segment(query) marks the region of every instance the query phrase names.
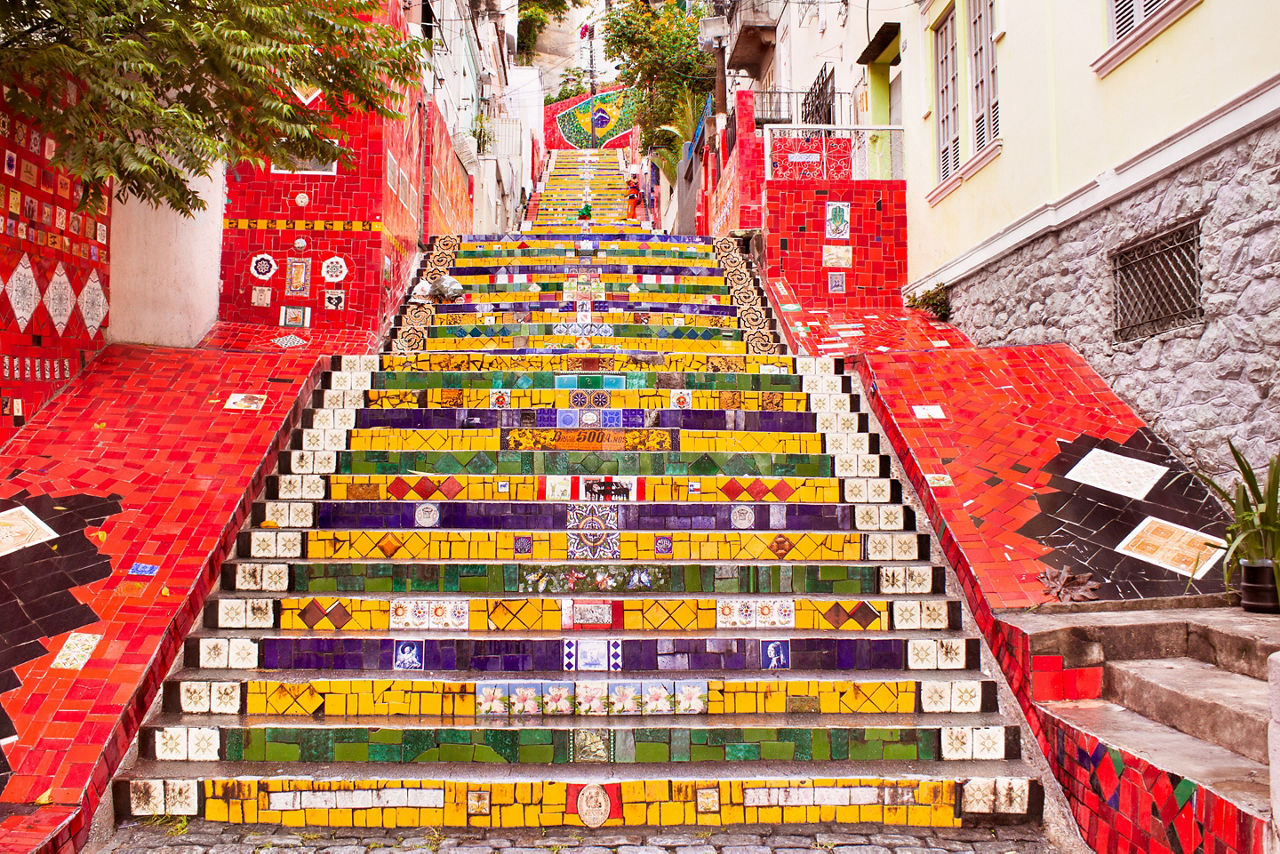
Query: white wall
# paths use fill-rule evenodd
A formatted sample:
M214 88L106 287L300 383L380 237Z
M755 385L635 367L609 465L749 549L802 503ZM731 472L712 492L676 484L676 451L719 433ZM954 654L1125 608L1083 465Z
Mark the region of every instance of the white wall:
M225 196L225 171L220 164L208 179L196 179L191 183L209 207L188 219L164 207L157 209L137 201L114 204L110 240L112 250L109 322L104 334L109 342L123 342L188 348L198 343L216 319L219 299L221 243Z

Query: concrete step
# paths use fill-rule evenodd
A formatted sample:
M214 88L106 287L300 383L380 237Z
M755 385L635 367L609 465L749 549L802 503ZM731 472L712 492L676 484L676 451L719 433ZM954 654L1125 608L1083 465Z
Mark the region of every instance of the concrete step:
M1072 727L1099 740L1101 746L1122 750L1156 767L1206 788L1248 813L1261 818L1264 823L1271 817L1269 767L1236 752L1174 729L1115 703L1102 700L1078 700L1040 703L1041 709Z
M1262 764L1268 764L1268 725L1270 714L1267 682L1228 671L1192 658L1172 658L1108 662L1105 667L1104 697L1160 723L1240 754Z

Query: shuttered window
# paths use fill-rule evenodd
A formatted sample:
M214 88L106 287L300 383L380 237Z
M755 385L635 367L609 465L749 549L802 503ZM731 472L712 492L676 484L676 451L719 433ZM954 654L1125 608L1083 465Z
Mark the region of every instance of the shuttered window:
M957 43L955 24L955 12L952 8L935 28L936 82L936 102L940 181L945 180L958 170L960 162L959 141Z
M1112 12L1113 42L1121 41L1132 32L1158 9L1169 0L1110 0Z
M1000 136L996 76L996 60L993 40L994 0L971 0L970 32L971 50L971 75L973 90L974 128L974 151L980 151Z

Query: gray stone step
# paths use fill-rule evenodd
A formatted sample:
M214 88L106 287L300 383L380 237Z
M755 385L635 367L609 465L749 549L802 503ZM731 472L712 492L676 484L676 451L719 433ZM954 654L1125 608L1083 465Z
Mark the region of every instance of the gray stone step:
M1106 663L1104 690L1106 698L1158 722L1233 751L1263 764L1268 764L1268 738L1269 702L1266 682L1218 668L1211 664L1191 658L1173 658L1110 662Z
M1118 747L1158 768L1190 780L1229 801L1244 811L1267 821L1270 816L1269 767L1239 754L1157 722L1115 703L1099 700L1078 700L1040 703L1041 708L1076 729L1093 736L1108 747Z

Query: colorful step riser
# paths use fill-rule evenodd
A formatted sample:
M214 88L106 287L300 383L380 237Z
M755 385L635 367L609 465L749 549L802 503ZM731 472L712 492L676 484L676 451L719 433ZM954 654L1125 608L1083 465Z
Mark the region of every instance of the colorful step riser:
M888 597L903 595L945 595L945 568L925 565L851 566L704 564L625 564L595 568L588 574L579 564L489 564L341 563L261 563L243 559L225 563L222 569L223 591L291 593L451 593L488 594L561 592L598 595L603 593L828 594L847 596Z
M522 723L548 718L561 723L580 717L622 716L624 724L633 723L636 715L660 718L662 723L692 715L734 721L734 717L773 714L822 715L837 723L874 717L878 726L894 715L930 714L974 715L995 713L998 708L996 683L979 676L961 679L815 680L698 680L652 679L581 682L560 680L472 681L443 681L436 679L254 679L242 682L213 679L196 670L179 672L165 685L162 706L165 715L244 715L335 719L346 717L428 717L463 723L477 718L492 723L509 719Z
M962 627L958 601L909 599L887 600L813 599L650 598L630 597L611 600L509 599L482 599L474 596L445 599L425 599L407 596L395 598L311 597L257 598L222 597L205 605L204 625L209 628L324 632L343 631L424 631L486 634L494 632L544 633L607 631L618 637L626 633L762 630L772 632L783 630L849 632L958 630Z
M305 528L336 530L361 527L392 530L424 528L457 529L583 530L584 520L604 522L607 530L707 530L914 531L914 511L899 505L874 506L771 504L719 504L590 502L583 504L544 502L523 503L514 501L414 503L402 501L341 501L256 504L251 520L256 527Z
M332 370L338 373L470 373L510 370L526 373L565 373L574 375L599 371L642 374L666 373L676 377L685 373L795 375L814 362L812 358L771 355L732 356L689 353L650 353L645 355L606 353L576 354L533 354L517 357L497 355L481 352L408 355L392 354L333 357ZM843 359L823 361L825 373L814 376L839 375L844 373Z
M782 670L817 673L859 671L976 671L980 665L979 641L964 637L798 637L779 629L775 637L714 637L537 639L401 638L386 636L281 636L262 631L243 631L236 636L190 637L184 642L187 665L207 670L330 671L366 676L376 671L401 676L423 671L536 674L567 673L729 673L749 675Z
M963 726L767 728L650 726L639 730L620 719L606 719L614 728L545 728L534 725L515 728L408 728L341 726L326 727L276 726L144 727L139 738L140 758L168 762L280 762L385 764L482 763L516 765L646 764L657 763L877 762L881 761L930 762L1019 759L1018 728L1001 725ZM627 691L632 686L621 686L612 696L623 696L621 704L640 706L639 684L634 698Z
M202 816L211 821L278 824L290 827L466 828L629 827L706 827L866 822L887 825L957 828L976 820L1006 821L1039 814L1044 795L1039 783L1021 776L970 777L959 781L943 777L732 780L659 779L613 780L600 783L533 780L514 782L473 782L420 779L330 780L254 779L248 776L235 779L150 779L117 781L115 801L134 818L155 815Z

